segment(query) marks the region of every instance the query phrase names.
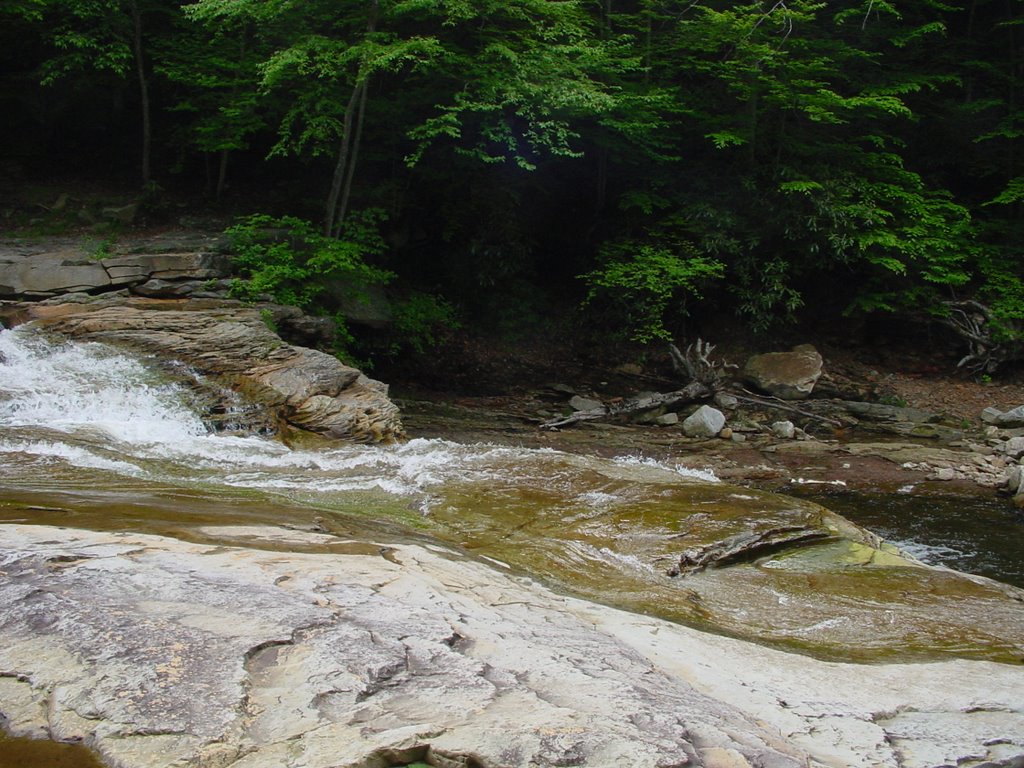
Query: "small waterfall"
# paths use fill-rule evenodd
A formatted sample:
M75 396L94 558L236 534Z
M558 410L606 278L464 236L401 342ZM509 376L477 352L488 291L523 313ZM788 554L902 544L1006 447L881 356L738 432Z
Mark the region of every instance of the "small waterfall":
M181 387L162 381L159 375L140 361L121 354L102 344L53 344L26 329L0 330L0 427L39 426L70 433L91 432L124 443L157 443L204 435L207 431L198 415L189 407L187 392Z

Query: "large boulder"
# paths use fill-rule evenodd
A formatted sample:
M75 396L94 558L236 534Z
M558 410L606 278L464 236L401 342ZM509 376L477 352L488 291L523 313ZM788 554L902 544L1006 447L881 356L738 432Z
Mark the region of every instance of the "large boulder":
M387 442L404 436L397 407L388 399L386 385L368 378L330 355L316 350L287 344L269 328L259 309L231 301L200 300L182 301L112 297L103 300L80 303L21 305L21 321L33 319L50 331L70 338L122 345L167 360L181 362L269 409L280 422L329 437L364 442Z
M807 398L811 393L822 372L823 359L817 350L810 344L796 346L789 352L766 353L752 356L747 362L742 372L742 378L763 392L785 400L797 400Z

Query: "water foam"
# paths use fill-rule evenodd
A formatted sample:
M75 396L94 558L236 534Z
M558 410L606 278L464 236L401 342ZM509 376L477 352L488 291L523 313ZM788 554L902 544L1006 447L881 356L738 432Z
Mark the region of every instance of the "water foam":
M162 382L154 372L139 361L118 353L105 345L92 343L55 345L21 328L0 331L0 426L42 426L67 432L87 430L129 443L165 443L177 439L205 434L206 430L198 416L188 407L183 389Z

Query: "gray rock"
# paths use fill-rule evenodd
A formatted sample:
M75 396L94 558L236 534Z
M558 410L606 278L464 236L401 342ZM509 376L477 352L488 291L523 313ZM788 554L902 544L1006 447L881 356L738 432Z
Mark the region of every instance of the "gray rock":
M981 420L986 424L995 425L1003 412L997 408L989 406L983 409L980 415Z
M654 423L659 426L672 426L678 424L680 421L679 415L674 412L669 412L656 417Z
M1015 465L1008 468L1005 477L1003 487L1005 491L1011 495L1015 495L1023 490L1022 486L1024 479L1024 467L1019 465Z
M1024 454L1024 437L1012 437L1003 444L1002 451L1008 456L1014 459L1021 458Z
M781 439L793 439L796 434L796 430L795 425L790 421L786 420L784 421L778 421L771 424L770 429L774 436Z
M847 411L859 418L871 421L888 422L899 422L915 424L922 424L935 422L939 420L939 415L922 410L885 404L854 401L843 401L843 405Z
M96 241L53 239L29 246L0 241L0 296L21 297L52 297L80 291L97 293L150 283L147 289L138 292L151 295L157 287L170 281L207 280L223 277L227 274L229 263L226 255L210 250L187 250L171 252L154 252L146 250L152 243L139 243L140 252L119 249L104 259ZM187 238L178 244L183 247L197 242Z
M997 416L994 423L1001 428L1007 428L1024 427L1024 405L1013 408L1009 411L1001 413Z
M725 392L717 392L713 399L714 404L719 408L723 410L728 410L735 409L738 405L738 399L734 396Z
M138 207L137 201L120 206L110 206L102 209L102 214L106 219L123 224L131 224L137 215Z
M570 407L575 411L587 411L600 409L604 407L600 401L593 399L584 397L577 395L573 395L569 402Z
M109 276L100 264L78 255L58 252L47 254L37 254L16 262L0 262L0 295L36 297L81 291L91 291L109 288L112 284Z
M216 254L196 252L159 254L145 253L127 255L102 259L99 263L106 270L112 285L135 285L151 280L205 280L223 277L227 273L228 265L226 257Z
M683 421L682 428L687 437L715 437L725 425L726 421L724 414L719 410L708 405L702 405L692 414Z
M794 400L803 399L809 396L822 372L822 357L812 345L806 344L795 347L790 352L770 353L752 356L747 362L742 372L742 378L762 391L785 400Z

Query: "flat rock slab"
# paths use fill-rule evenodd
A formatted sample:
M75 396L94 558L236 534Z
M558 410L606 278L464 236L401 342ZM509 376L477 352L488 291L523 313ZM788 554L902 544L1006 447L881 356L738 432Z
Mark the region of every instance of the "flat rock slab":
M863 666L822 662L557 595L529 580L422 546L391 546L360 554L305 554L244 548L246 540L295 539L300 531L247 527L238 529L238 547L198 545L162 537L4 524L0 533L0 711L12 731L61 739L84 738L111 766L233 766L237 768L368 768L424 760L435 766L787 766L932 766L989 760L992 765L1019 765L1024 758L1024 667L977 662Z

